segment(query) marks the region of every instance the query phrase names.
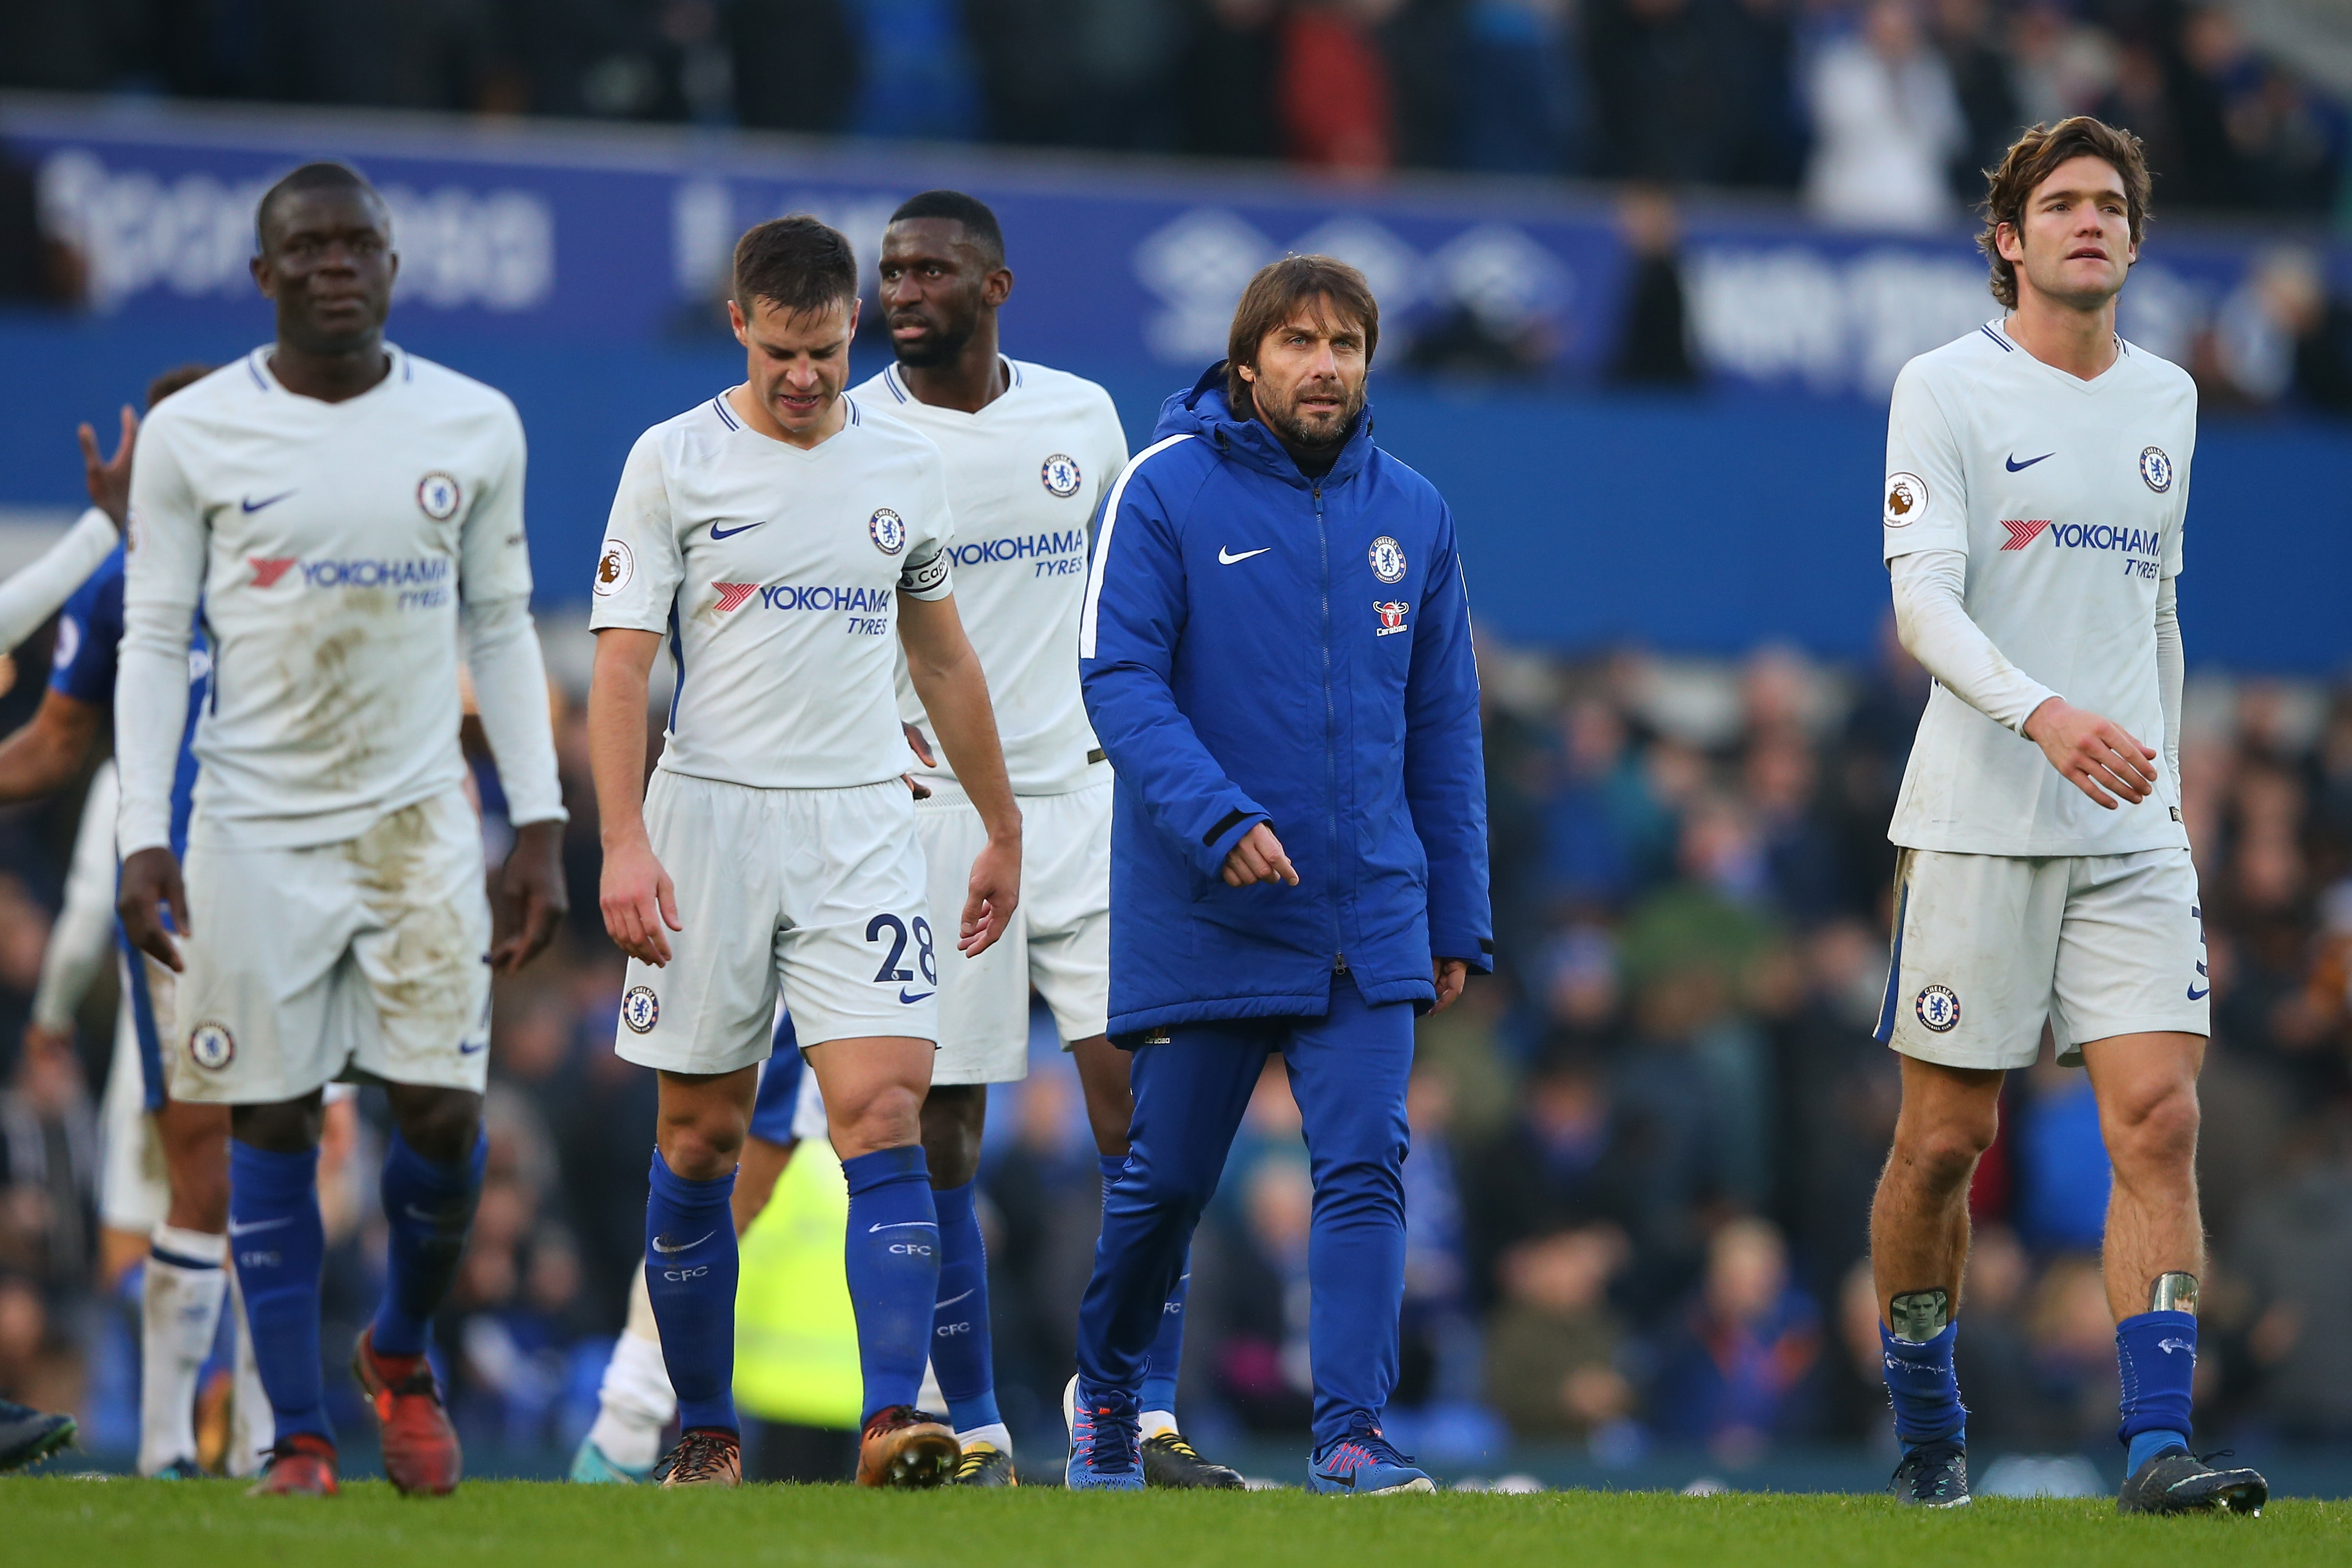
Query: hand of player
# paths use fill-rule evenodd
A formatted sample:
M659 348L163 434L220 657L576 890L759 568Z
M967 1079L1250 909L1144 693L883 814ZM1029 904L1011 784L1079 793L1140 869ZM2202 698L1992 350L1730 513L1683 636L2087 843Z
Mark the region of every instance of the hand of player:
M1433 959L1433 975L1436 996L1431 1013L1441 1012L1453 1004L1461 995L1466 981L1468 967L1466 960L1442 957Z
M1235 888L1263 883L1298 885L1299 878L1278 840L1265 821L1255 823L1227 854L1222 871L1223 880Z
M957 948L968 957L977 957L1003 936L1020 897L1021 850L1018 839L1006 843L992 839L974 860L960 922Z
M152 846L133 852L121 862L117 908L126 935L134 946L177 973L184 967L172 933L193 934L193 923L178 859L167 846ZM172 925L167 929L161 913L165 906L169 908Z
M2038 744L2053 767L2104 810L2117 809L2116 795L2135 804L2147 799L2157 782L2156 752L2104 716L2053 696L2039 706L2024 725L2024 736Z
M662 927L681 932L672 881L646 841L642 841L606 849L601 878L600 904L608 935L625 954L655 967L665 967L672 953Z
M562 824L553 821L526 824L516 831L515 842L492 884L493 947L488 958L495 971L513 975L548 946L568 908L568 894L562 859Z
M131 407L125 404L121 411L121 434L117 451L110 459L101 460L94 428L86 423L78 426L77 436L84 457L86 484L92 505L105 512L121 530L126 524L132 454L139 421Z

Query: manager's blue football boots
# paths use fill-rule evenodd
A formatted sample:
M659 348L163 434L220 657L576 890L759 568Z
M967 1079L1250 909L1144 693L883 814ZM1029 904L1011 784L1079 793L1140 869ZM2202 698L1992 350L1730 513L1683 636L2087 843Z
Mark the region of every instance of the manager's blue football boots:
M1435 1489L1431 1478L1385 1439L1378 1427L1360 1415L1356 1417L1348 1435L1319 1449L1310 1460L1307 1486L1309 1492L1355 1496L1433 1492Z
M1074 1376L1065 1389L1064 1407L1070 1437L1070 1453L1066 1468L1066 1485L1072 1490L1142 1490L1146 1483L1139 1455L1139 1410L1133 1396L1108 1392L1083 1401L1079 1397L1078 1379Z

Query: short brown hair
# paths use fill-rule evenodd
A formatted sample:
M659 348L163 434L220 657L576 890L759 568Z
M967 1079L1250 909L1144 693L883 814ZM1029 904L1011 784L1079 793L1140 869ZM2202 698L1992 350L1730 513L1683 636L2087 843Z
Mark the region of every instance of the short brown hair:
M2038 124L2026 131L2006 153L1999 168L1987 171L1988 189L1982 208L1987 222L1977 241L1990 261L1991 295L2006 308L2014 309L2018 303L2015 266L2000 254L1996 235L2004 223L2021 233L2025 205L2034 189L2067 161L2084 155L2103 160L2116 170L2126 191L2131 242L2136 247L2142 242L2150 208L2151 181L2141 143L2136 134L2080 114L2051 126Z
M191 361L162 373L152 380L147 389L146 399L150 410L166 399L212 374L216 367Z
M735 249L733 263L733 297L748 321L756 300L764 299L787 314L817 313L858 296L857 266L853 247L843 235L812 215L798 213L759 224L744 233Z
M1227 360L1227 403L1237 417L1246 418L1255 411L1249 385L1238 373L1242 365L1255 367L1257 351L1266 334L1284 324L1304 307L1324 308L1361 326L1368 364L1376 348L1379 332L1379 308L1367 280L1358 269L1325 255L1290 256L1262 267L1245 288L1237 306L1230 331Z

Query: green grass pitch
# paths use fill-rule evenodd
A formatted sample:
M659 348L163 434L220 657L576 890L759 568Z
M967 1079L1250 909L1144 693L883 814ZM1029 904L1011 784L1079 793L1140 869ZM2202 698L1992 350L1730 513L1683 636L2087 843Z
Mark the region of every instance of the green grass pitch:
M1095 1568L1106 1561L1157 1567L1465 1564L1483 1568L1609 1568L1619 1563L1739 1568L1776 1564L1995 1568L2215 1562L2231 1565L2352 1563L2352 1503L2282 1500L2258 1518L2119 1519L2109 1500L1979 1500L1958 1513L1906 1512L1880 1497L1567 1492L1519 1496L1465 1494L1349 1500L1285 1492L1072 1496L1055 1488L990 1492L879 1493L842 1486L754 1486L728 1493L470 1481L451 1500L404 1500L382 1482L352 1484L339 1500L246 1500L239 1483L34 1479L0 1480L0 1563L58 1568L357 1568L393 1563L462 1568L550 1563L568 1568L731 1568L731 1564L935 1565L939 1568Z

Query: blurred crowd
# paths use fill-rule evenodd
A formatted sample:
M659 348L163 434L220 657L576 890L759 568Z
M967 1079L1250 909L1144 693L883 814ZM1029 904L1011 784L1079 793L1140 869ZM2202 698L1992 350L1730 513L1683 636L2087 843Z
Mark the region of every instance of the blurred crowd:
M1484 651L1498 972L1423 1028L1411 1095L1405 1363L1391 1430L1438 1459L1559 1445L1611 1463L1699 1449L1729 1465L1796 1446L1889 1442L1865 1251L1867 1207L1898 1103L1895 1061L1872 1037L1884 996L1891 850L1883 838L1927 682L1889 637L1870 668L1830 669L1774 649L1736 665L1629 654L1573 663L1497 647ZM2244 1441L2352 1441L2352 1346L2324 1328L2352 1281L2352 686L2193 680L2183 764L2215 998L2200 1164L2214 1258L2205 1282L2200 1434ZM577 710L561 722L572 915L555 949L497 997L488 1184L467 1260L436 1340L467 1442L551 1465L583 1428L639 1252L653 1083L611 1053L622 964L596 923L597 818ZM22 1031L74 812L72 800L0 815L0 1394L80 1411L91 1446L128 1445L135 1427L135 1290L102 1277L95 1237L93 1086L104 1081L113 998L100 986L71 1042ZM2050 1063L2011 1077L2002 1130L1972 1194L1977 1228L1959 1354L1979 1452L2108 1452L2116 1368L2096 1261L2108 1176L2084 1076ZM1307 1418L1305 1256L1310 1194L1297 1115L1277 1067L1266 1075L1195 1249L1182 1406L1201 1441L1294 1434ZM997 1090L982 1166L1002 1404L1017 1432L1051 1439L1099 1211L1098 1175L1075 1079L1042 1019L1030 1079ZM383 1240L373 1189L383 1107L366 1092L329 1144L329 1362L337 1362L373 1291ZM505 836L494 773L478 769L490 852ZM29 709L23 681L0 699L0 727Z
M1274 159L1339 170L1455 169L1801 190L1824 216L1877 226L1926 226L1975 201L1984 168L2026 123L2090 111L2131 127L2148 141L2163 199L2173 206L2316 214L2338 204L2346 133L2345 106L2296 68L2325 57L2319 8L2255 7L2260 47L2221 0L352 0L305 7L271 0L92 0L89 5L0 9L0 85L228 99L742 125L814 132Z

